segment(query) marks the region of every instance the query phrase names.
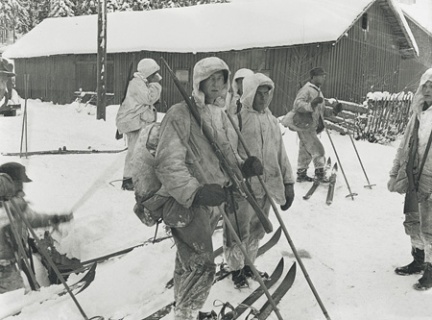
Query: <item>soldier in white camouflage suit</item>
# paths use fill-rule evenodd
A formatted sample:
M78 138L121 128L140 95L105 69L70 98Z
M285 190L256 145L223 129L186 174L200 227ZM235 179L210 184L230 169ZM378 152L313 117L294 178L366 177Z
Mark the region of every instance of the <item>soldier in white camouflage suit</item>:
M192 116L186 103L182 102L171 107L162 121L158 146L156 152L156 174L162 184L162 189L171 199L164 204L162 219L171 229L177 248L174 276L175 308L175 320L194 320L206 300L211 288L216 268L213 256L212 235L220 215L221 210L225 210L223 204L226 200L226 189L230 184L230 178L221 168L221 164L201 128ZM225 99L229 85L229 69L224 61L216 57L209 57L196 62L193 73L193 94L201 119L201 125L207 127L233 168L238 168L237 163L238 157L233 150L228 137L231 124L224 111ZM257 158L244 161L242 169L248 168L252 172ZM176 122L182 136L175 130L173 122ZM184 143L187 143L194 154L190 154Z

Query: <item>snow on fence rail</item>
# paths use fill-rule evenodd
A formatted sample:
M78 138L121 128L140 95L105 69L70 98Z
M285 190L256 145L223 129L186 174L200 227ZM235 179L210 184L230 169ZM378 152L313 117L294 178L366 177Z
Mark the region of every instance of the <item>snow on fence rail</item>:
M367 99L363 104L341 101L343 107L341 112L336 116L325 117L327 127L343 134L350 133L357 140L366 140L373 143L378 143L385 144L395 140L397 136L404 133L411 112L410 108L413 95L411 92L406 93L390 94L387 92L376 92L367 94ZM332 99L326 99L326 108L331 108Z

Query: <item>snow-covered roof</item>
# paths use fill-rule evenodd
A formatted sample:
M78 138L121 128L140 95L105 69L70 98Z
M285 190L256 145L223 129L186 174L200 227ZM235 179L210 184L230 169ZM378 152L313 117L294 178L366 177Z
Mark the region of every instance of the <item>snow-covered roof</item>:
M428 2L423 0L424 1L419 1L419 3L415 5L400 4L403 13L413 21L421 28L426 32L432 36L432 1Z
M175 52L215 52L263 47L274 47L313 43L336 42L376 0L358 0L354 1L338 0L255 0L244 1L238 0L231 3L201 5L190 7L145 11L117 12L107 14L107 53L146 51ZM89 54L97 52L97 15L64 18L52 18L46 19L4 52L4 56L11 58L23 58L67 54ZM414 38L404 31L408 45L418 51ZM401 30L408 27L399 21ZM402 15L401 20L406 22Z

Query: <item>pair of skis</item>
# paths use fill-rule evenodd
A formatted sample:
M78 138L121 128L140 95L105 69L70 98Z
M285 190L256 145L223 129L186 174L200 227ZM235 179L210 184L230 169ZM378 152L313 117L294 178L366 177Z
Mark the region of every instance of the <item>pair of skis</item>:
M280 226L270 239L263 245L258 249L257 257L261 256L273 247L279 241L282 231ZM169 314L175 306L175 302L171 302L161 308L150 315L141 320L158 320ZM272 284L278 280L282 273L283 267L283 261L278 264L278 266L275 271L271 276L266 285ZM216 273L213 284L220 281L229 276L232 273L222 268ZM253 294L259 298L264 292L263 288L258 288L250 295L252 296ZM223 248L222 246L213 251L213 255L215 258L223 253ZM250 304L252 304L251 300L241 302L245 310L241 311L242 314L247 308L248 310ZM165 287L169 289L173 287L173 279L168 281ZM258 297L258 289L262 290L261 291ZM240 306L236 308L241 308Z
M264 320L275 310L268 300L258 311L253 305L264 293L264 289L262 287L258 287L236 307L231 309L233 310L221 316L221 320L233 320L237 319L245 312L249 309L251 309L251 314L255 315L253 319ZM294 262L287 274L273 294L272 293L272 298L277 305L291 287L294 282L296 274L296 263ZM268 280L265 283L266 288L269 289L281 278L284 267L284 261L282 257L278 264ZM158 320L169 314L175 306L175 302L172 302L141 320Z
M333 201L335 187L338 169L338 166L337 161L333 166L329 179L328 189L327 193L326 202L327 205L331 205ZM308 200L314 193L321 183L319 179L315 177L312 185L306 194L303 198L304 200ZM331 168L331 161L330 156L327 161L326 166L325 168L326 172Z

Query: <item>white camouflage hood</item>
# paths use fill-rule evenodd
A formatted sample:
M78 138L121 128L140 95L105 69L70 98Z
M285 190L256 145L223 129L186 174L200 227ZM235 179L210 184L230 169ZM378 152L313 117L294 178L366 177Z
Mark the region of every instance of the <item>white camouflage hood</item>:
M238 86L236 80L240 78L243 78L250 75L254 74L255 73L251 70L246 68L242 68L242 69L237 70L234 75L232 83L232 91L234 95L238 94Z
M260 86L266 85L270 87L269 98L266 105L264 110L267 110L269 105L272 101L274 89L274 82L270 78L265 75L261 73L257 73L250 75L246 76L243 81L243 94L240 100L244 108L246 108L249 110L253 110L253 103L257 89Z
M422 110L424 102L424 97L422 93L422 88L424 84L428 81L432 81L432 68L429 68L421 77L420 81L419 86L414 96L412 106L412 110L417 114L419 114Z
M222 100L218 105L224 105L226 95L230 86L229 78L230 74L229 68L225 62L219 58L215 57L209 57L201 60L196 63L194 68L193 75L193 91L192 96L194 97L195 101L198 106L205 106L205 98L204 94L200 89L200 83L211 76L214 73L221 70L226 72L226 80L225 87L221 96Z

